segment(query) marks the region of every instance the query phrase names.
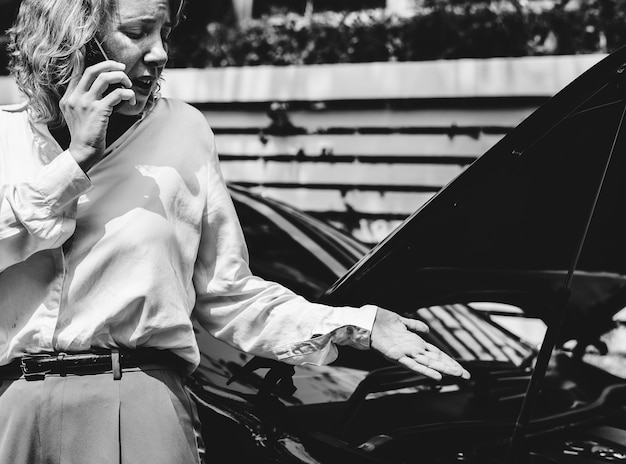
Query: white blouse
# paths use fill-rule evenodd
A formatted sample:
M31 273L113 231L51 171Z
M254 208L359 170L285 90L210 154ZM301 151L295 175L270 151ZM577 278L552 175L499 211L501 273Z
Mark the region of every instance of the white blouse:
M336 344L347 344L360 349L366 349L377 308L373 306L335 308L309 302L280 285L250 275L247 251L237 216L220 171L214 137L203 115L191 106L176 100L160 99L154 108L107 149L104 157L85 174L68 151L62 150L44 125L32 122L26 105L0 109L0 366L27 353L84 351L93 348L123 348L150 347L172 351L189 363L190 372L198 365L200 357L192 325L192 316L215 337L249 353L293 363L329 363L337 357Z

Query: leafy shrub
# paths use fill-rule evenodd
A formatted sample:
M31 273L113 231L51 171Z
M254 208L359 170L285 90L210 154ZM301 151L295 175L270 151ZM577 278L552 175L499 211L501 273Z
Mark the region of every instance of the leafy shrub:
M474 1L462 0L425 0L413 17L385 16L380 9L350 13L325 12L306 18L292 13L251 21L237 30L218 23L210 24L197 38L194 64L183 58L191 53L183 47L173 47L180 53L174 57L174 66L219 67L223 66L340 63L383 61L413 61L442 59L610 52L626 41L626 3L622 0L533 1L524 3L510 0Z
M371 62L376 61L412 61L445 59L609 52L626 43L626 0L479 0L419 0L420 6L412 17L388 16L378 9L348 13L331 11L306 17L288 12L251 21L238 29L218 22L202 27L192 21L193 27L180 27L173 33L171 67L216 67L254 65L276 65ZM6 55L0 52L0 74L6 73ZM0 50L5 40L7 36L0 36Z

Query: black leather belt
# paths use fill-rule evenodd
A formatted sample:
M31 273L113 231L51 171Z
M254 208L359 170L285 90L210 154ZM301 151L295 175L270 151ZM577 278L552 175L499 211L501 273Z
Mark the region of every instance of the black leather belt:
M92 374L112 371L116 379L121 378L122 368L141 368L149 365L160 366L167 368L181 368L183 361L168 351L152 349L138 349L136 350L120 351L116 350L79 353L62 353L29 355L15 360L8 365L0 366L0 378L18 378L23 375L26 380L42 380L46 374L56 374L60 375L75 374Z

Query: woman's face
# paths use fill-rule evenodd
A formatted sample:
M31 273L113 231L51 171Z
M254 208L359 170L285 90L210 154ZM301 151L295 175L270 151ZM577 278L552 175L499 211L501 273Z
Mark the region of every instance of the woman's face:
M156 89L160 75L168 59L167 50L167 40L172 28L169 4L169 0L117 0L118 6L110 21L99 34L100 39L109 59L124 63L126 67L125 72L131 80L133 85L132 89L136 96L137 104L132 107L128 101L123 102L115 111L121 114L128 115L138 115L144 110L150 96Z

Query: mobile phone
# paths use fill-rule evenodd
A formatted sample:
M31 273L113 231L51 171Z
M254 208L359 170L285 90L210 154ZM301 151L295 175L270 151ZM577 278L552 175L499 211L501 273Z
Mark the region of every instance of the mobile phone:
M85 68L109 59L102 45L98 39L94 38L87 43L86 47L85 64Z
M106 60L110 60L104 49L101 43L98 39L94 37L88 42L86 46L85 63L85 68ZM108 88L104 93L104 95L107 95L116 89L124 87L120 84L111 84ZM124 102L121 102L114 107L116 108Z

